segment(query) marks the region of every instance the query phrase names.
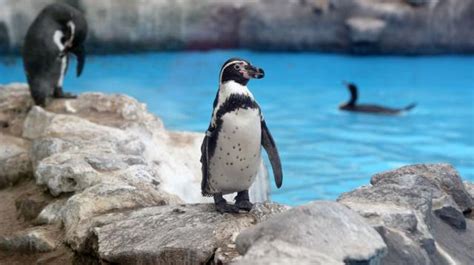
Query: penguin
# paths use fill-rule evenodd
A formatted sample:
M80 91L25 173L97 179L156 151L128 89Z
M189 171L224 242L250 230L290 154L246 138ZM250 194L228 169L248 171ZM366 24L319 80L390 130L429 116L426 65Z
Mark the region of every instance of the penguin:
M212 118L201 146L202 179L201 190L203 196L213 196L216 210L222 213L236 213L241 210L250 211L253 206L249 199L248 191L255 179L261 162L261 146L265 149L271 163L277 188L281 187L283 178L281 162L276 145L263 117L261 110L253 95L247 86L250 79L260 79L264 77L264 71L252 65L247 61L236 57L226 61L222 67L219 76L219 88L213 104ZM235 199L235 204L228 204L223 195L237 192Z
M340 110L356 112L371 113L375 114L396 115L406 111L408 111L416 107L416 103L412 103L404 108L391 108L378 105L361 104L357 104L358 96L358 89L356 85L352 83L344 83L350 92L351 96L350 100L348 102L341 105L339 107Z
M30 26L25 37L23 48L23 58L24 68L32 97L37 105L45 106L51 98L76 98L71 94L63 92L63 84L64 76L67 70L70 52L77 57L77 66L76 73L79 78L83 70L85 62L85 54L84 43L87 35L88 27L84 16L80 11L69 5L61 3L55 3L47 6L43 9Z

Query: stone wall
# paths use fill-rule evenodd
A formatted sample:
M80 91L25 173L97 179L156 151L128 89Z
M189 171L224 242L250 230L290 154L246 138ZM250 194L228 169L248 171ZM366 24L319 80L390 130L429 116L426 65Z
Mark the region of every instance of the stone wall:
M261 50L342 52L364 54L370 53L421 54L446 53L473 53L474 49L474 2L470 0L293 0L284 1L264 0L142 0L138 1L118 0L56 0L69 2L85 12L91 30L88 42L88 51L100 53L133 52L156 50L175 50L229 48L239 48ZM26 29L43 6L55 0L1 0L0 21L0 53L10 53L19 52Z

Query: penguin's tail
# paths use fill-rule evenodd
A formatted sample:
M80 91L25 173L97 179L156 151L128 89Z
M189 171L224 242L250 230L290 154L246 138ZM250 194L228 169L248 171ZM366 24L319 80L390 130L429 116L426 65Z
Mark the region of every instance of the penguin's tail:
M409 111L416 107L417 105L417 103L413 103L409 105L404 108L403 107L403 111Z

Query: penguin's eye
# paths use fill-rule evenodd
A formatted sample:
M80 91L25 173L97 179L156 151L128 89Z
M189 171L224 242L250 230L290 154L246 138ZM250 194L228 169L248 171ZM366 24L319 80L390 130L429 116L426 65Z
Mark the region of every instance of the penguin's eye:
M241 70L241 66L239 64L235 64L234 67L235 70L240 71Z

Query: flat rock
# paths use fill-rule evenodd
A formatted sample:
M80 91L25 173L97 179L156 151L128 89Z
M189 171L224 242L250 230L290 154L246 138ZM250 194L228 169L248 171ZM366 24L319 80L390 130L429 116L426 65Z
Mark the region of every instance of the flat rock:
M304 260L309 261L317 259L317 255L329 256L332 264L354 264L359 263L376 264L381 261L387 250L386 246L379 234L356 213L345 206L335 202L318 201L302 206L293 208L266 221L239 234L236 241L238 252L245 255L243 260L247 259L246 253L250 253L250 257L262 255L254 253L264 253L264 249L268 249L268 244L280 245L283 249L282 242L296 246L316 250L318 254L312 256L307 254L300 257ZM302 251L294 249L280 253L275 257L282 256L297 261ZM274 262L279 262L276 257Z
M262 215L266 218L273 214L286 210L288 208L275 204L261 204L249 213L233 214L221 214L216 211L214 205L208 204L198 204L196 205L188 205L153 207L146 208L126 213L117 213L118 220L97 226L93 229L97 243L97 255L106 262L126 264L205 264L213 258L216 249L223 248L232 251L228 246L234 244L233 240L240 231L261 221ZM228 252L225 256L239 256L234 248L234 254ZM109 214L106 219L114 219L114 214Z

